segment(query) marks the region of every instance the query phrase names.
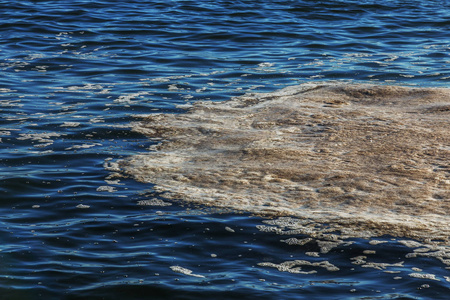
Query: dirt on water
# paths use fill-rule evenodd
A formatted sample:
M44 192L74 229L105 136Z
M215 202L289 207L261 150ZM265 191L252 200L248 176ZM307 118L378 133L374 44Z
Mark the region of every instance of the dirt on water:
M155 114L141 117L134 125L134 130L160 142L148 151L118 162L117 168L139 181L155 184L158 191L164 192L165 198L250 212L260 215L279 217L289 216L299 219L304 232L313 236L339 233L339 239L357 237L367 238L387 235L412 238L428 244L450 246L450 89L436 88L420 88L380 85L331 83L315 83L289 87L272 93L248 94L222 102L196 102L186 108L186 114Z

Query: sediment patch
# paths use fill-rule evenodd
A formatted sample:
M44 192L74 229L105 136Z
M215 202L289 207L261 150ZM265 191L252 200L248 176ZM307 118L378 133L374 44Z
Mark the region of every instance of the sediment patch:
M296 217L318 224L328 224L328 232L337 231L345 237L372 237L386 234L450 244L450 89L401 87L358 84L303 84L264 94L249 94L223 102L196 102L183 114L155 114L144 117L134 124L134 130L161 142L147 152L133 156L119 163L121 170L139 181L151 183L168 198L245 211L263 215Z

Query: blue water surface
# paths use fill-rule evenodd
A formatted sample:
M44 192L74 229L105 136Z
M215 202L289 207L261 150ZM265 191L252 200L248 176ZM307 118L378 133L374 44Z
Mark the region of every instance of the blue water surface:
M83 0L67 1L36 0L32 1L0 1L0 299L232 299L447 299L450 289L450 271L436 258L418 258L412 262L406 256L411 250L393 237L380 237L385 243L376 246L360 239L349 245L341 245L315 259L305 253L320 251L316 244L292 245L279 241L287 238L258 230L264 218L188 205L182 202L168 203L149 186L124 178L110 178L111 173L104 165L146 150L153 142L129 129L134 116L153 113L183 113L175 106L199 100L220 101L249 92L269 92L286 86L315 81L369 82L383 84L450 87L450 3L445 0L375 0L208 1ZM321 268L315 274L297 274L257 265L262 262L278 263L296 259L328 260L340 268L335 273ZM404 266L387 269L365 268L351 263L350 258L363 254L368 249L376 251L371 260L395 264L404 260ZM410 273L435 274L435 279L413 277ZM191 275L174 270L174 265L191 270ZM141 206L148 198L161 201Z

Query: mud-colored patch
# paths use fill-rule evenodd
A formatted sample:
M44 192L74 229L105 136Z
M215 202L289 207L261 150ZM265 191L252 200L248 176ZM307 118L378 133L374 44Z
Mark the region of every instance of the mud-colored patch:
M335 231L346 237L374 237L386 234L450 244L450 110L450 89L365 85L331 84L303 84L271 93L246 95L223 102L197 102L184 114L156 114L145 117L134 125L134 130L162 142L147 153L133 156L120 162L119 167L137 180L154 184L166 197L208 205L231 208L268 216L291 216L307 220L313 224L328 224L329 232ZM304 227L313 233L314 225Z

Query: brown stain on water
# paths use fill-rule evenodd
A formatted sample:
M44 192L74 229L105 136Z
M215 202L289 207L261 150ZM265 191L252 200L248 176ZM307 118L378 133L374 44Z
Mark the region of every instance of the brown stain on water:
M161 139L161 143L152 151L123 160L121 165L124 171L139 181L153 183L170 198L252 212L257 214L306 218L318 223L325 223L349 237L366 237L386 234L416 238L422 240L438 239L448 245L450 237L450 89L401 87L397 86L333 84L307 84L283 89L274 93L246 95L223 102L197 102L184 114L151 114L135 124L134 129L152 138Z

